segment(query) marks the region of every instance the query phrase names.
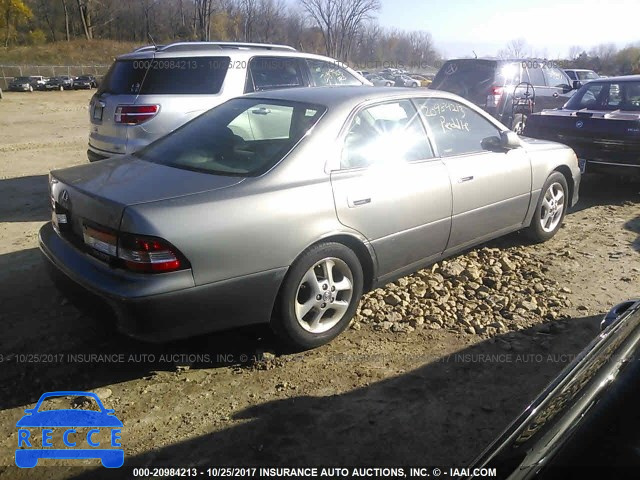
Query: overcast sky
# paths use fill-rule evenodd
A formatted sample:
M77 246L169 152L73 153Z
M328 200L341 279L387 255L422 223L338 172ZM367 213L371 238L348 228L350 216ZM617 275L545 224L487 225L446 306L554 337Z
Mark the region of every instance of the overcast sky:
M382 10L377 14L380 25L407 30L426 30L432 34L437 48L447 57L472 55L472 49L480 56L494 55L512 39L524 38L536 54L550 58L565 57L571 45L578 45L587 50L600 43L615 43L620 49L630 43L640 41L640 0L528 0L523 1L485 0L382 0Z

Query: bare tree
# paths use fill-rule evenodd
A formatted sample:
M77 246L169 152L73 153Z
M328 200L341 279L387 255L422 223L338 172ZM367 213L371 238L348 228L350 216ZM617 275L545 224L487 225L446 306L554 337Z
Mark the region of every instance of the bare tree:
M529 48L525 39L521 38L512 40L507 44L505 49L499 51L498 54L500 57L507 58L523 58L530 52L530 48Z
M372 19L374 12L380 11L381 5L380 0L300 0L301 5L311 17L315 24L320 29L324 41L326 54L330 56L344 60L348 60L354 40L359 30L366 21Z
M62 0L63 9L64 13L65 30L66 38L66 42L70 41L69 14L68 6L67 5L66 0Z
M214 8L213 0L194 0L195 8L194 27L201 41L210 41L210 31L211 19Z

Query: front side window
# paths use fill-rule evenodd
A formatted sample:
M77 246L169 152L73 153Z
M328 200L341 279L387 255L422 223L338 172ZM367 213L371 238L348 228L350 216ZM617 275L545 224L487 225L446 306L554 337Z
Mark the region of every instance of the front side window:
M341 160L341 169L359 168L396 162L410 162L433 158L433 154L426 135L415 108L409 100L399 100L365 108L355 116L346 135Z
M295 58L279 57L255 57L250 60L246 92L271 90L275 89L301 87L306 86L303 77L299 60Z
M358 80L346 70L335 64L324 61L312 59L306 59L309 68L312 80L316 86L343 85L361 85L361 82Z
M166 136L161 138L134 154L144 160L177 168L219 175L240 176L255 176L264 173L281 160L302 138L311 127L317 123L326 110L324 106L296 102L278 101L268 101L256 98L235 98L205 113Z
M478 113L458 102L446 99L431 98L420 100L419 105L421 113L425 116L433 139L440 153L444 157L483 152L482 141L488 137L499 136L499 129Z

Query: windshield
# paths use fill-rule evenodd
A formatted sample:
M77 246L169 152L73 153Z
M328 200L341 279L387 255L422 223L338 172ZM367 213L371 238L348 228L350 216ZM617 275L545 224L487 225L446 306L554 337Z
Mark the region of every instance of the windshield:
M181 57L175 58L128 60L118 60L111 66L100 87L98 93L127 94L218 94L221 88L229 66L230 57Z
M592 81L585 85L565 104L565 109L574 110L588 109L593 110L609 110L640 111L640 81L610 82L604 82Z
M281 160L320 118L327 109L322 106L296 102L277 101L252 98L235 98L207 112L173 132L151 144L133 155L144 160L178 168L220 175L241 176L255 176L264 173Z

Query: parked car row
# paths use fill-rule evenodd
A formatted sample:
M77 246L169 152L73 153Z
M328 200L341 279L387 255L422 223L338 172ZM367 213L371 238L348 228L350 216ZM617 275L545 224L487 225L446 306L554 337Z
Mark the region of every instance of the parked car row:
M98 82L94 75L71 76L63 75L54 77L32 76L24 76L16 77L8 84L8 90L15 91L32 92L36 90L46 91L51 90L67 90L88 89L97 88Z

